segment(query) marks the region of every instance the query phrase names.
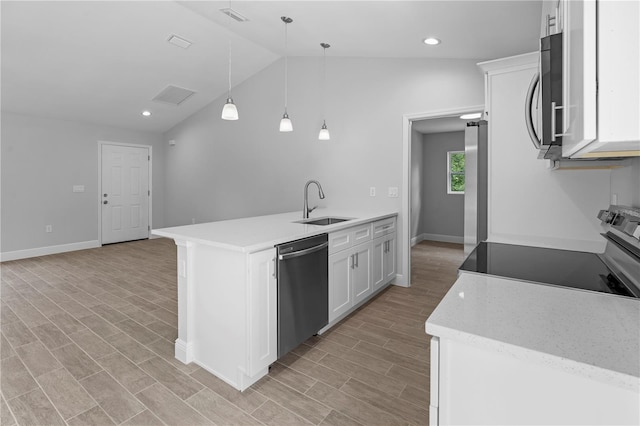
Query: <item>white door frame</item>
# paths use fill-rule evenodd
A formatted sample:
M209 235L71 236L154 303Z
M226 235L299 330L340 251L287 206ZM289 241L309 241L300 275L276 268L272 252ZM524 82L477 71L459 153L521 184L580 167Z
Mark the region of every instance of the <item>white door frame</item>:
M148 206L148 216L149 214L148 223L149 225L148 238L152 237L149 229L153 229L152 224L152 199L153 195L152 184L152 166L153 160L152 145L135 144L115 142L105 141L98 141L98 219L98 245L102 247L102 147L105 145L119 146L141 148L148 148L149 152L149 167L148 172L149 190L150 192Z
M419 113L407 114L403 115L403 187L402 191L403 199L403 206L401 214L402 224L402 234L404 237L401 253L402 277L397 284L406 287L410 287L411 283L411 222L411 159L411 130L412 122L427 119L431 119L447 117L486 110L483 104L474 106L466 106L444 110L436 110Z

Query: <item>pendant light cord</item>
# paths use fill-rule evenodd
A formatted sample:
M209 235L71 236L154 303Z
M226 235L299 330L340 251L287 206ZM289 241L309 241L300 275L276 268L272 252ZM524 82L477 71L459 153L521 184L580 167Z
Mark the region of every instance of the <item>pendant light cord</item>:
M231 40L229 36L228 47L228 98L232 97L231 96Z
M287 30L288 24L289 23L285 22L285 114L287 113L288 95L288 32Z
M228 32L229 30L228 39L228 98L231 98L231 30L229 25ZM228 1L228 6L229 10L233 10L231 8L231 0Z
M323 97L323 116L327 117L326 116L326 47L322 45L323 49L323 79L322 83ZM326 124L326 120L322 120L325 122Z

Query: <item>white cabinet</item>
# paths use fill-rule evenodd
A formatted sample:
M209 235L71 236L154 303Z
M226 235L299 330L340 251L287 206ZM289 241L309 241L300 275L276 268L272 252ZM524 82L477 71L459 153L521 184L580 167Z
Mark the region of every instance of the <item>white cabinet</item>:
M355 247L353 251L352 273L353 277L353 301L354 305L358 304L368 298L372 293L371 265L372 245L371 243L365 243Z
M373 254L372 269L373 289L374 291L391 281L395 277L396 271L396 232L377 238L373 242Z
M352 290L352 283L353 277L351 271L352 267L353 255L351 251L343 251L329 256L329 290L328 294L329 300L329 322L333 321L350 310L353 305Z
M175 239L178 246L178 336L175 346L175 357L185 363L194 362L242 392L269 372L267 367L277 359L277 288L275 275L275 248L249 254L194 242Z
M330 323L351 310L352 307L358 304L370 296L372 291L371 268L371 260L372 246L371 241L354 246L349 249L338 252L329 256L329 321Z
M602 1L562 1L563 29L563 89L564 117L563 156L575 158L594 158L618 156L640 156L640 127L637 120L640 115L640 34L638 23L640 19L640 1Z
M252 376L266 368L277 360L277 285L275 271L275 251L271 249L249 255L249 267L248 296L249 304L247 312L249 316L247 334L248 356L247 375Z
M392 217L370 223L359 225L329 234L329 327L363 303L395 278L396 272L396 218Z
M544 425L572 424L609 425L637 425L640 419L637 391L592 378L582 372L578 366L573 373L553 366L548 362L540 362L524 348L505 350L489 349L487 345L481 346L483 338L478 338L478 346L442 337L433 337L431 341L430 402L430 425L476 425L480 424L505 425L533 424Z

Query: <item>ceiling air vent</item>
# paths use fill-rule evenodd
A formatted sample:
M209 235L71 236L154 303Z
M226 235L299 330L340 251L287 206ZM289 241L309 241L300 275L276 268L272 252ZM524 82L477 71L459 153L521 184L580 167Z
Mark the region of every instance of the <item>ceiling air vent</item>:
M177 106L179 105L193 95L195 92L187 89L174 86L170 85L152 99L154 101L166 103L171 104Z
M238 12L234 10L231 8L224 8L219 10L226 15L239 22L245 22L249 19L245 17Z
M174 34L173 34L166 40L170 43L184 49L188 49L191 45L193 43L181 37Z

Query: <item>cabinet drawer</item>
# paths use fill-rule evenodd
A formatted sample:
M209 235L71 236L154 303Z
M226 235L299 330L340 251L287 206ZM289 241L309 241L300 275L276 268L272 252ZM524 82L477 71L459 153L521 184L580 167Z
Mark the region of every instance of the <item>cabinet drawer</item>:
M329 254L335 253L349 248L372 239L372 232L371 223L352 227L340 231L334 232L329 234Z
M373 239L396 231L396 220L395 216L387 219L380 220L373 223Z

